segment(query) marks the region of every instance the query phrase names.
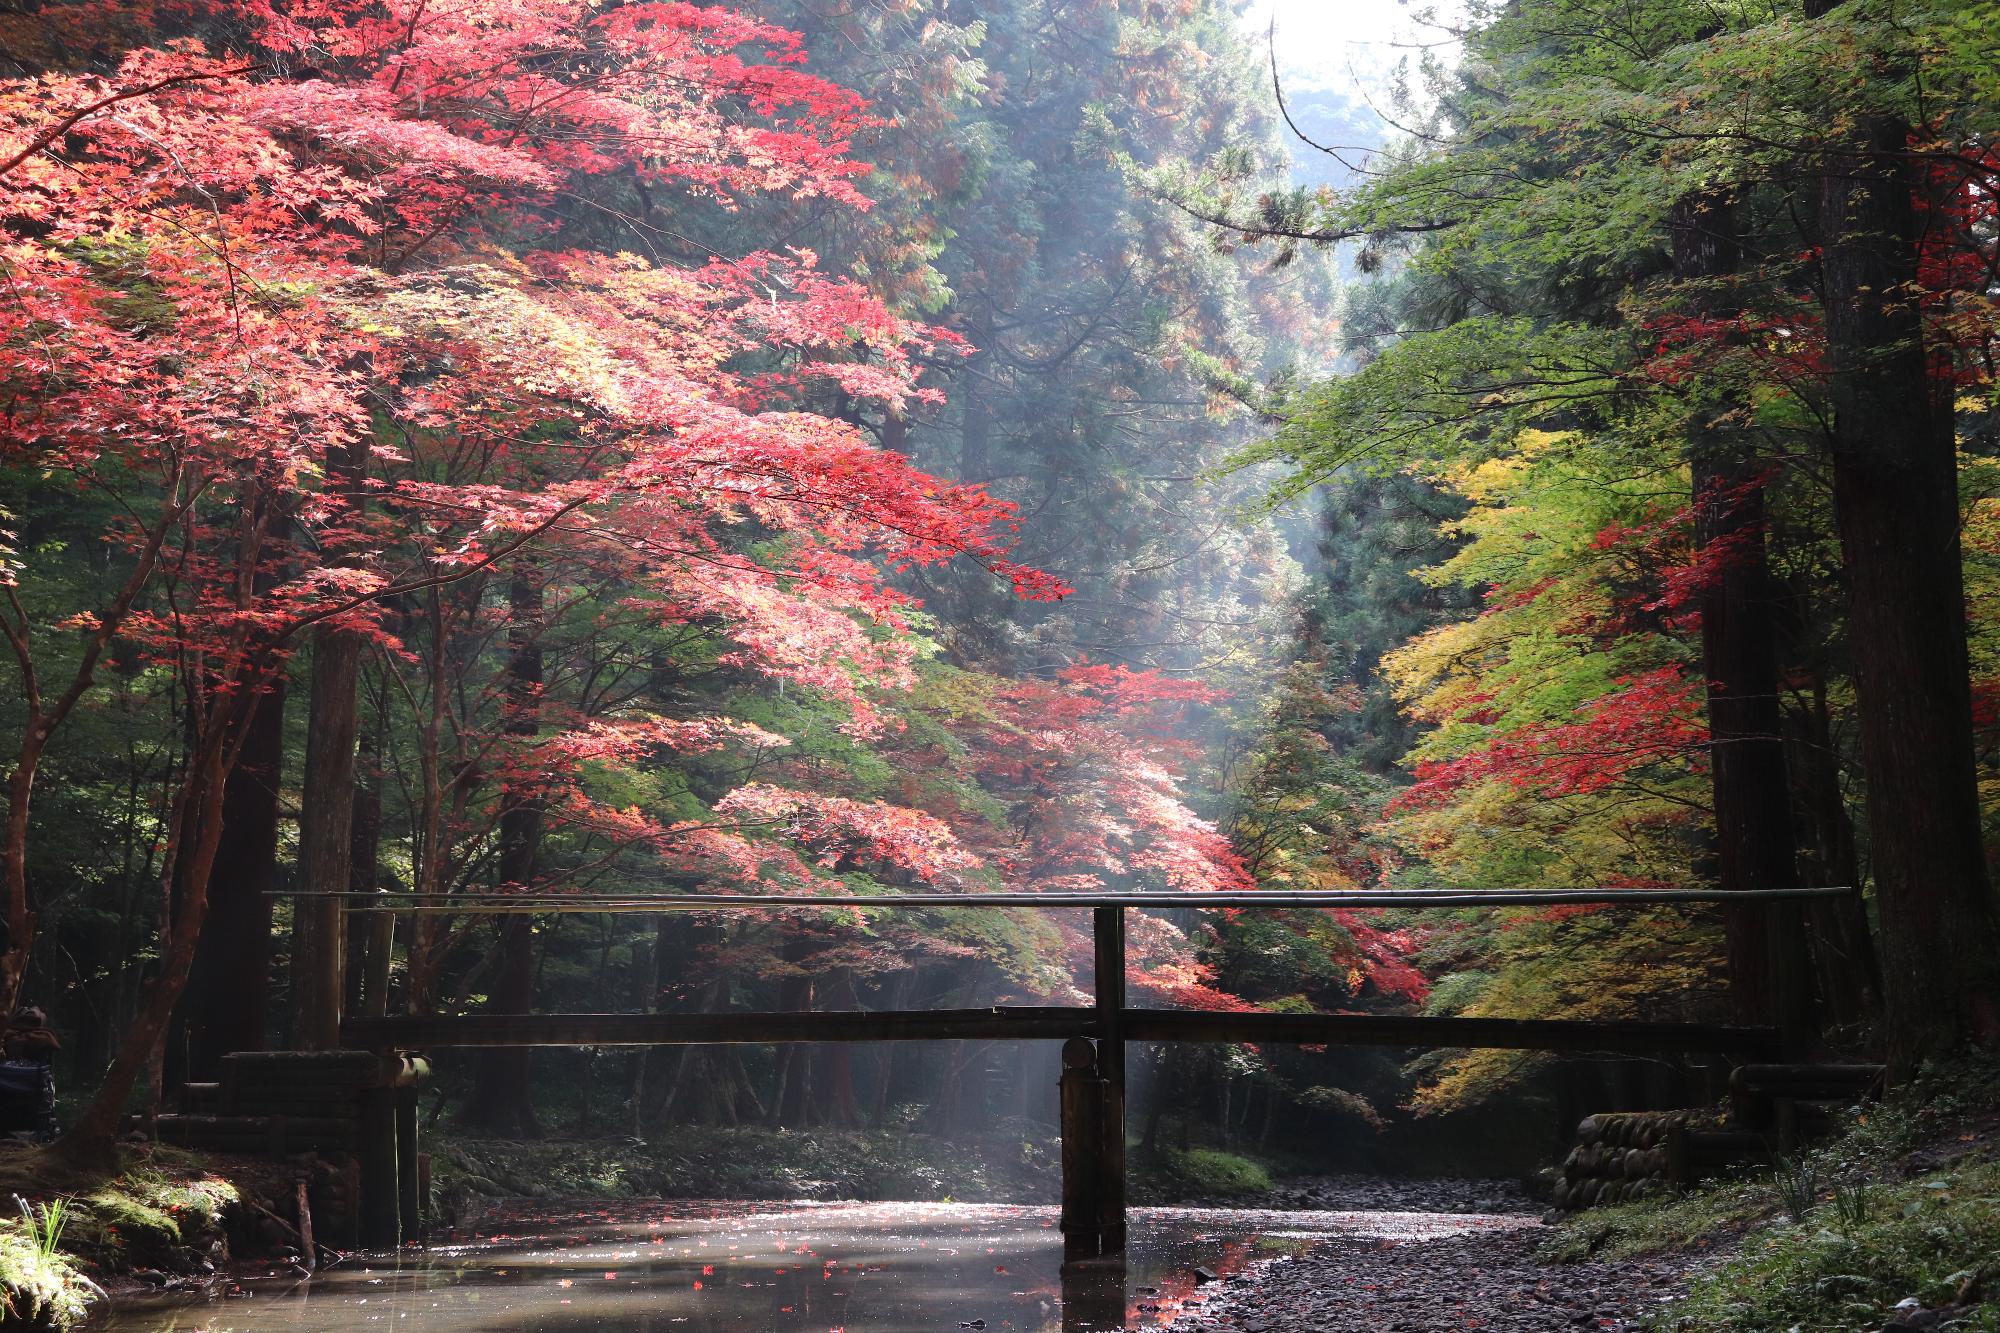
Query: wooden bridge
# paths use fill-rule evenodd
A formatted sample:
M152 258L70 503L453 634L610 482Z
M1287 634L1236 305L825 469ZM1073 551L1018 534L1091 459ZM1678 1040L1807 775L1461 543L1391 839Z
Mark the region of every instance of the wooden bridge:
M1625 890L1064 894L977 893L838 896L699 894L612 896L501 895L422 901L372 894L341 895L350 910L459 914L546 912L629 913L935 908L1089 909L1093 915L1095 1003L1088 1006L877 1012L594 1013L347 1018L340 1027L343 1046L395 1056L454 1048L565 1046L754 1044L916 1040L1061 1041L1062 1230L1067 1258L1117 1255L1125 1242L1125 1052L1129 1042L1283 1043L1434 1048L1477 1047L1624 1054L1700 1053L1725 1055L1740 1063L1777 1057L1789 1044L1776 1028L1701 1024L1339 1014L1186 1011L1130 1007L1126 1002L1126 911L1135 908L1270 908L1505 907L1570 904L1643 906L1662 903L1765 904L1778 911L1794 901L1847 894L1850 888L1739 892ZM364 1169L364 1178L390 1181L404 1175L393 1158L416 1152L414 1133L366 1143ZM391 1239L405 1229L380 1205L367 1211Z

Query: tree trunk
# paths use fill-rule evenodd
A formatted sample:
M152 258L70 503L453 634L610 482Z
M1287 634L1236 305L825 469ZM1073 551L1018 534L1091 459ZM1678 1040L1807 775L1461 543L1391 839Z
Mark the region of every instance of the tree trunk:
M379 714L361 739L351 826L350 889L357 893L377 893L393 886L387 882L379 860L382 829L381 772L382 733L386 722ZM387 1015L396 915L385 911L353 912L349 934L348 1008L373 1018Z
M655 922L653 938L642 960L637 960L636 993L637 1008L642 1012L660 1013L662 965L669 947L670 914L662 914ZM635 1053L627 1090L628 1132L632 1138L642 1140L644 1136L644 1108L647 1096L647 1075L655 1048L639 1047Z
M1853 828L1841 788L1839 763L1825 683L1817 678L1810 680L1803 705L1787 711L1788 743L1798 819L1807 832L1800 857L1806 882L1818 885L1859 885L1861 878ZM1879 1002L1880 977L1865 906L1856 894L1810 903L1807 912L1822 1015L1827 1025L1853 1025L1873 1014Z
M772 1126L801 1127L805 1124L812 1083L812 1052L810 1047L794 1044L778 1047L775 1080L769 1111ZM807 1012L815 1007L814 977L802 968L819 949L814 941L794 935L786 938L779 953L787 968L780 982L777 1007L780 1012Z
M1866 773L1871 855L1879 920L1887 1050L1893 1073L1905 1077L1924 1059L1969 1041L2000 1043L2000 939L1983 850L1970 705L1953 418L1948 379L1931 377L1917 296L1918 169L1908 154L1909 125L1897 115L1872 112L1859 117L1846 140L1826 150L1821 203L1824 305L1835 507L1848 583L1850 640ZM1807 12L1814 17L1834 6L1813 0Z
M814 1123L842 1129L852 1128L859 1123L859 1108L854 1079L854 1046L849 1043L826 1043L815 1049L812 1085L816 1099L807 1109ZM836 1010L857 1010L861 1008L851 969L839 968L829 976L827 986L827 1007Z
M1775 625L1778 606L1767 556L1763 461L1740 425L1744 405L1726 391L1719 401L1698 402L1688 428L1696 549L1707 568L1699 597L1710 734L1710 763L1720 888L1729 891L1799 888L1788 771L1782 731ZM1777 1024L1795 1054L1812 1041L1815 1029L1803 917L1795 903L1778 902L1725 909L1731 992L1740 1022ZM1733 201L1718 192L1700 192L1678 201L1671 216L1674 273L1696 314L1726 320L1738 313L1726 283L1740 265L1740 242Z
M310 710L301 803L294 941L295 981L293 1045L304 1050L337 1049L344 983L345 919L340 896L351 887L355 750L358 731L357 678L364 641L359 633L339 628L323 628L315 633L310 684Z
M511 659L508 669L504 728L529 746L540 731L544 659L542 643L543 589L536 572L524 564L517 566L509 585ZM533 1106L530 1053L527 1047L481 1051L473 1101L465 1117L467 1123L498 1133L532 1136L539 1132ZM503 794L499 819L500 845L498 875L502 889L525 889L536 879L546 804L534 785L519 785L519 776L512 779L517 785ZM489 1012L522 1016L532 1011L536 980L533 918L522 913L501 916L501 970Z
M446 807L443 764L448 668L448 609L439 588L426 592L423 618L427 628L425 651L427 686L417 738L420 793L412 817L413 886L421 904L440 906L445 888ZM452 928L444 915L430 912L412 912L407 924L405 1006L411 1014L426 1015L434 1012L438 979Z
M351 888L354 779L359 716L357 694L359 666L365 643L361 633L327 621L314 630L305 774L302 782L294 940L294 1047L307 1050L337 1049L344 992L345 917L340 896ZM336 465L348 503L348 519L360 517L369 449L365 438L338 453Z
M223 1054L264 1049L268 1042L269 964L273 910L269 892L276 887L284 733L285 680L281 675L253 705L235 767L225 782L221 811L222 827L212 878L208 917L196 949L187 985L177 1007L184 1030L185 1077L209 1082L218 1078Z
M199 734L169 817L168 851L172 888L169 919L162 924L159 970L144 983L135 1013L118 1044L110 1066L91 1100L56 1147L70 1161L98 1166L112 1160L121 1121L138 1080L152 1064L188 977L206 914L207 892L221 838L223 798L233 757L229 736L245 719L248 704L236 701L263 682L252 682L224 699Z

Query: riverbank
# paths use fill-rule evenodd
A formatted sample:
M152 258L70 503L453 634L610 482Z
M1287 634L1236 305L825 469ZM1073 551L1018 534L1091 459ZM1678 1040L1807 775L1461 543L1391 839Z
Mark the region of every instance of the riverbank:
M275 1215L300 1165L251 1157L195 1154L138 1140L122 1145L120 1167L111 1171L79 1171L38 1147L15 1141L0 1141L0 1328L69 1329L79 1324L110 1298L127 1293L201 1290L224 1279L232 1262L284 1252L284 1244L297 1238Z
M1648 1316L1685 1291L1690 1266L1678 1256L1562 1264L1547 1264L1539 1254L1547 1236L1538 1228L1394 1241L1333 1240L1297 1258L1282 1258L1229 1283L1221 1293L1172 1326L1177 1333L1213 1330L1246 1333L1434 1333L1473 1328L1485 1333L1542 1333L1571 1328L1602 1330L1641 1328Z
M1926 1330L2000 1331L2000 1062L1937 1069L1883 1103L1856 1108L1846 1133L1795 1160L1668 1199L1587 1211L1546 1228L1367 1244L1336 1241L1238 1278L1173 1329L1266 1333L1428 1333L1462 1328L1494 1333L1540 1333L1569 1328L1652 1330L1665 1333L1913 1333Z

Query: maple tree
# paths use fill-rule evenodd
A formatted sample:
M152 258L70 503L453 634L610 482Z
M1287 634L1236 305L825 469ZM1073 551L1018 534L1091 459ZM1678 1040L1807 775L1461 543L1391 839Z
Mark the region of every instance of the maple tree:
M114 543L128 574L108 601L55 614L17 585L8 635L27 687L28 715L11 777L6 991L16 993L34 931L24 871L35 768L50 735L86 697L107 646L124 639L183 681L192 710L188 762L166 826L176 899L160 972L75 1140L88 1148L107 1139L188 972L245 713L315 627L396 646L384 607L467 585L530 548L613 564L649 612L667 621L714 617L765 670L840 690L844 673L895 674L897 651L869 641L863 624L896 625L902 604L875 572L970 554L1030 596L1059 596L1060 585L1004 556L1009 509L976 489L938 484L835 420L790 408L801 385L820 379L895 403L917 393L908 348L945 341L889 314L854 283L822 276L804 251L677 266L608 253L523 247L592 176L621 170L727 208L738 194L772 190L862 205L845 139L866 118L862 99L802 71L795 37L726 11L635 5L599 14L566 3L459 8L316 5L279 14L250 3L217 11L233 50L211 52L193 41L129 52L112 82L76 75L15 82L1 96L15 149L0 179L11 220L5 375L22 403L5 436L15 466L123 508ZM57 619L85 634L85 649L43 695L41 638ZM768 535L755 550L724 541L726 525L752 522ZM599 731L545 754L574 763ZM326 67L295 73L307 49Z

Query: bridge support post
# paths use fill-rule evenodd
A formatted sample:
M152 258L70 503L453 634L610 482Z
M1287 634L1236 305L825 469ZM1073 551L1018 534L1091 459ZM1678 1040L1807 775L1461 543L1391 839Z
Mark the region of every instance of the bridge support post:
M398 1176L399 1228L403 1241L414 1239L422 1234L423 1191L419 1137L418 1087L412 1086L395 1088L395 1141Z
M1124 908L1104 905L1093 910L1094 958L1098 1069L1104 1085L1102 1093L1098 1206L1099 1253L1122 1253L1126 1243L1125 1027L1126 971L1126 938Z
M1065 1260L1096 1257L1102 1250L1101 1230L1105 1112L1105 1083L1099 1072L1097 1048L1089 1038L1075 1037L1064 1043L1059 1087L1062 1196L1059 1227L1063 1237Z
M1122 907L1094 908L1095 982L1094 1037L1073 1037L1063 1046L1060 1088L1063 1187L1061 1221L1066 1261L1121 1255L1126 1241L1124 1050L1125 933Z
M397 1147L397 1088L369 1087L362 1091L361 1117L360 1190L361 1239L366 1246L377 1248L393 1247L401 1243L400 1208L400 1186Z

